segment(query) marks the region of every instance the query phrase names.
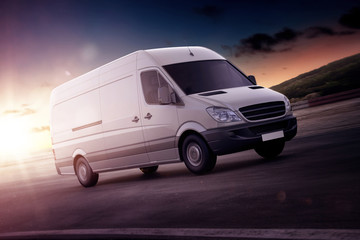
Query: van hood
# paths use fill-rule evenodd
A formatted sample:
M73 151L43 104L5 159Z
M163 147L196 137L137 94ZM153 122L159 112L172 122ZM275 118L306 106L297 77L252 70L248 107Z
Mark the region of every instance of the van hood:
M251 105L269 102L274 101L284 101L284 95L270 89L259 86L253 86L249 86L234 88L224 89L201 93L189 95L191 97L205 102L213 106L226 107L233 110L238 110L239 108Z

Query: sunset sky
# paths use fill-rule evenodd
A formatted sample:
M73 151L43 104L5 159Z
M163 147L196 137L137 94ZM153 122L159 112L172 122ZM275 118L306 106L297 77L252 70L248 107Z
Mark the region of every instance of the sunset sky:
M49 129L49 99L51 90L58 85L115 59L137 50L164 47L195 45L211 48L230 60L247 74L255 75L259 85L270 87L335 60L360 52L360 1L345 0L337 1L284 1L280 0L212 1L208 0L196 1L145 1L135 0L123 1L54 0L48 1L18 0L0 0L0 159L10 156L22 156L30 152L46 149L51 147Z

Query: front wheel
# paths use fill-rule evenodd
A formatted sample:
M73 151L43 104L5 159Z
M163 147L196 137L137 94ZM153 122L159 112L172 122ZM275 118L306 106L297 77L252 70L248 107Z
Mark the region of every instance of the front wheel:
M266 159L271 160L277 157L283 150L285 143L284 139L277 139L275 140L268 141L260 144L256 147L255 146L255 151L261 156Z
M202 174L211 171L215 166L217 157L212 152L202 138L196 135L188 135L185 139L182 145L182 157L185 164L188 169L193 173L198 174Z
M97 184L99 175L98 174L93 172L90 166L86 160L82 157L81 157L77 160L76 165L76 167L75 168L77 177L81 185L82 185L85 187L91 187Z

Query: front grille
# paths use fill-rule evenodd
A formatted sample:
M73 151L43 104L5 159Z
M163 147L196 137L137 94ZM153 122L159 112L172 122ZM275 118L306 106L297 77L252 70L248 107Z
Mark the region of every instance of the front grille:
M239 108L239 110L243 115L243 116L249 120L260 120L272 118L284 115L286 111L285 107L285 103L281 101L277 101L275 102L271 102L253 105L241 108Z

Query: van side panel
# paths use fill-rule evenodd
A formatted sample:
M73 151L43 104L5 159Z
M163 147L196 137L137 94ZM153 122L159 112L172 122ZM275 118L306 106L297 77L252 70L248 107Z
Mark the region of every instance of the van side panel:
M101 106L104 141L107 151L106 159L101 162L94 163L92 166L95 171L105 171L111 169L122 168L126 166L148 162L142 130L142 120L140 116L138 100L138 94L136 76L136 54L133 54L117 60L103 67L100 71L100 104Z
M61 173L70 173L73 169L73 161L72 156L75 151L79 149L86 153L86 158L90 161L95 161L104 155L102 133L102 123L99 99L98 76L98 71L94 71L76 79L76 81L71 81L54 90L52 98L53 105L51 111L51 130L52 134L53 146L56 156L56 164L59 168Z

